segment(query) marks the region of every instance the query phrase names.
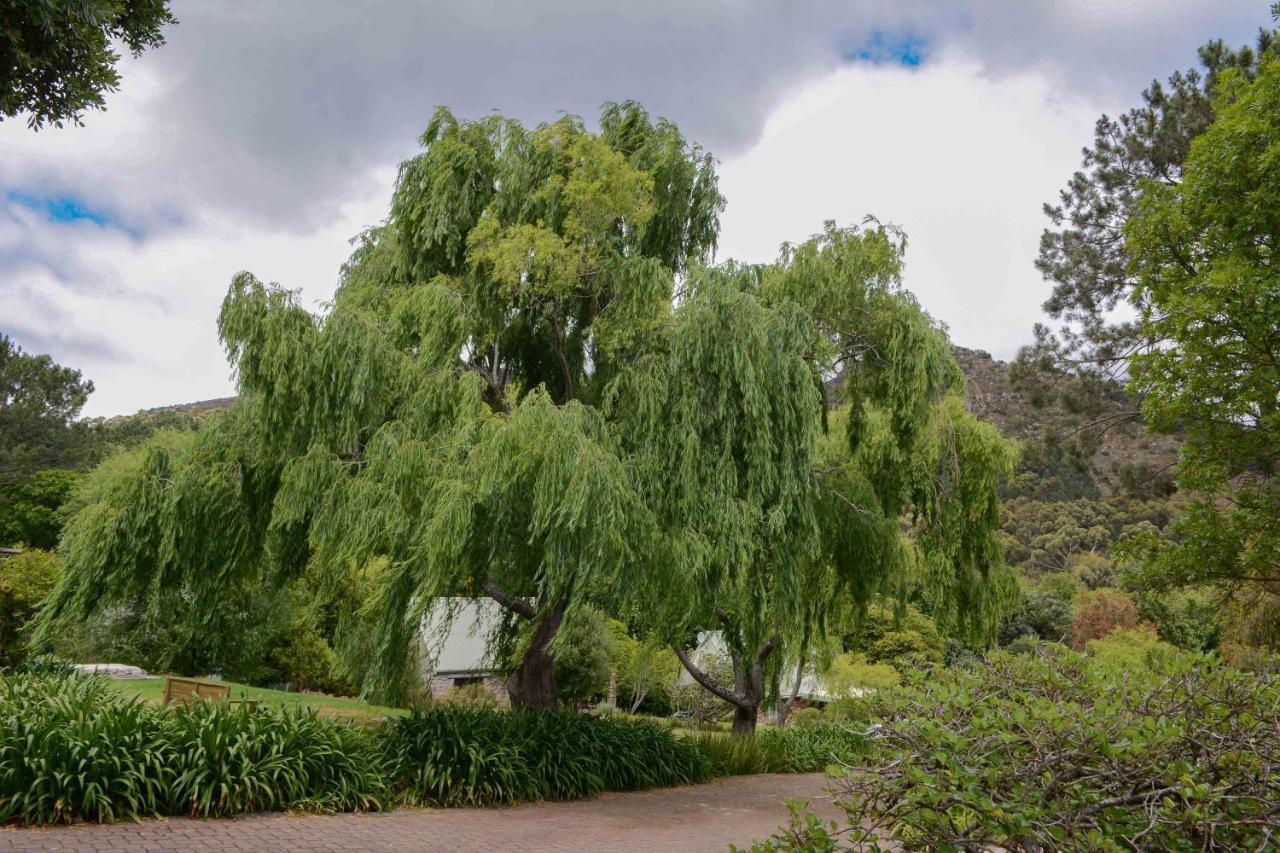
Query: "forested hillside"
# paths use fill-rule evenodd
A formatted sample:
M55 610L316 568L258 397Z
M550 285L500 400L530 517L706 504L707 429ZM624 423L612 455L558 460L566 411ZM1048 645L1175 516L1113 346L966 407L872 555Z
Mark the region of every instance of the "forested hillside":
M1006 496L1059 500L1118 496L1163 497L1173 492L1173 469L1176 464L1178 441L1172 436L1151 434L1138 416L1138 401L1118 383L1088 384L1070 375L1020 371L982 351L956 347L953 352L966 377L966 404L976 415L997 425L1003 434L1023 442L1023 461L1015 481L1006 487Z

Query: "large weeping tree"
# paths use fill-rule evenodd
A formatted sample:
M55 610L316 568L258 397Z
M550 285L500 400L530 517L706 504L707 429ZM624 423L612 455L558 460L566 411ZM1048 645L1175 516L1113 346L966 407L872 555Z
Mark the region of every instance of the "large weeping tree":
M966 413L955 394L961 381L945 336L899 285L902 240L891 228L842 229L832 226L800 247L786 247L776 265L698 270L689 276L674 317L650 353L613 382L606 408L634 459L635 478L658 531L639 582L649 584L653 625L674 639L698 629L718 631L732 664L733 684L718 684L676 640L672 647L694 680L735 707L734 733L753 731L761 705L777 688L780 661L795 660L835 613L861 608L875 592L903 593L908 576L923 566L922 584L942 624L954 634L981 640L990 638L1011 588L997 543L996 481L1012 465L1012 449L990 428Z
M242 273L233 280L218 323L240 386L241 403L223 422L182 446L158 443L102 488L71 523L63 546L68 567L48 614L88 614L122 595L183 600L193 619L213 619L226 592L253 579L356 581L375 592L366 689L390 701L403 694L426 611L444 597L490 597L506 616L489 641L510 667L509 691L516 707L554 706L557 636L591 605L634 616L661 639L709 628L722 631L734 657L735 685L713 685L675 642L696 677L735 703L739 732L750 730L783 656L826 618L820 597L842 595L858 603L924 564L941 613L968 632L990 631L995 604L994 482L1008 451L948 397L959 381L945 338L898 284L901 241L889 228L829 230L767 267L707 267L723 205L710 158L668 124L626 104L606 106L596 133L572 117L531 129L496 116L468 123L440 110L423 135L423 153L402 165L387 222L361 236L330 307L320 316L302 309L295 294ZM830 384L845 409L828 417ZM901 525L912 512L914 540L904 542Z
M572 116L532 129L496 116L468 123L441 109L422 135L423 152L402 165L386 224L361 236L329 311L318 317L301 308L294 294L241 273L232 283L218 320L243 399L237 412L180 458L157 448L128 480L76 517L66 541L67 577L49 612L88 612L108 604L116 590L189 589L216 612L216 588L259 572L286 578L308 571L320 578L370 570L382 604L368 688L387 699L401 696L424 611L437 596L489 596L508 616L493 643L515 649L509 686L514 705L541 709L556 704L553 642L560 628L585 602L612 600L638 565L637 546L649 538L648 513L630 482L624 455L596 404L611 376L648 344L648 333L666 321L675 277L713 251L722 203L710 157L634 104L606 105L597 133Z

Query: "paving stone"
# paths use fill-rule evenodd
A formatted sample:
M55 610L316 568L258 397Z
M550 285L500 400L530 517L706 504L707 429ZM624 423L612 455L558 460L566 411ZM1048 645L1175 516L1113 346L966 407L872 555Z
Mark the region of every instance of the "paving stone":
M614 794L574 802L527 804L508 808L401 810L386 814L304 816L285 814L255 815L223 820L166 819L105 826L80 826L40 829L0 828L0 853L59 850L71 853L138 853L155 850L243 851L248 850L287 851L490 851L499 849L535 853L554 851L691 851L725 851L731 843L742 847L773 832L787 817L784 798L810 799L823 817L836 817L836 809L824 796L824 778L819 774L739 777L696 786Z

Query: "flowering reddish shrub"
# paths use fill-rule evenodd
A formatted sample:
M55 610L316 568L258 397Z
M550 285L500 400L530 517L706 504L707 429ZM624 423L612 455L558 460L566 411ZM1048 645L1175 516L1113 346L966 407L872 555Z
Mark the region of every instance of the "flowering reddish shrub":
M1114 589L1100 589L1081 593L1075 600L1075 614L1072 627L1071 639L1074 646L1083 649L1089 640L1102 639L1117 627L1132 628L1138 624L1139 617L1137 603L1127 595Z

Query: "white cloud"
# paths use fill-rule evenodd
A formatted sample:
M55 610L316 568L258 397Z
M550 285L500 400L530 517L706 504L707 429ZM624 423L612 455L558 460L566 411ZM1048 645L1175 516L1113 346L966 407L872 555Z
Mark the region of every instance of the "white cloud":
M564 110L592 116L602 100L635 97L722 157L723 187L729 197L720 255L769 260L783 239L803 239L830 217L849 224L871 212L909 232L907 282L929 311L949 324L957 341L1007 355L1026 337L1047 289L1031 266L1043 220L1038 211L1074 169L1098 111L1127 108L1150 79L1193 63L1195 47L1216 34L1240 44L1265 22L1265 5L1252 0L1077 0L1049 4L1010 0L758 0L667 0L612 6L599 0L549 0L545 3L306 0L178 2L168 45L123 63L123 89L81 127L30 133L20 119L0 123L0 330L81 369L99 385L86 413L109 414L226 394L232 389L213 323L231 274L244 268L320 300L330 296L351 235L383 218L396 162L408 153L436 103L473 118L495 108L528 121L547 120ZM925 45L926 62L917 72L847 65L841 56L876 33L914 37ZM5 199L13 191L74 198L106 216L107 224L51 222Z
M340 265L349 255L348 239L360 230L382 220L394 173L384 169L370 178L364 202L347 203L324 229L308 234L261 230L225 216L207 216L198 227L173 228L140 242L117 230L84 223L52 223L30 216L0 220L0 258L12 245L74 241L77 256L92 263L60 278L47 266L34 263L3 272L0 281L0 329L11 333L25 348L53 353L60 362L80 368L97 386L84 411L89 416L109 415L233 394L228 365L217 338L216 317L231 277L245 269L264 279L300 291L303 303L314 310L333 295ZM93 288L102 281L128 282L127 296L109 287Z
M1105 104L1057 94L1043 75L1032 71L993 79L970 61L941 59L917 70L850 68L823 79L797 95L767 122L761 141L748 152L721 165L722 187L729 201L723 220L719 257L758 261L772 260L781 241L797 242L820 229L825 218L852 226L869 214L903 227L909 237L905 282L931 314L947 323L956 342L1008 357L1027 339L1047 290L1032 264L1045 221L1039 210L1077 165L1081 144L1089 139L1094 118Z

